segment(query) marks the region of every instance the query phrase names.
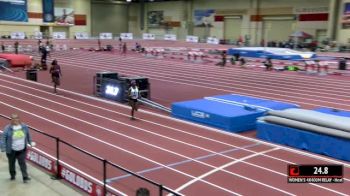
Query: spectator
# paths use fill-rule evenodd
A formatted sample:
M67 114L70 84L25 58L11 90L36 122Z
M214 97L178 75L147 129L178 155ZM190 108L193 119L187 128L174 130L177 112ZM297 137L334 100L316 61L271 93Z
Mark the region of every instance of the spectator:
M1 42L1 48L3 54L5 51L5 47L4 42Z
M19 116L16 114L11 114L11 123L4 128L4 132L2 137L2 141L1 150L2 152L6 151L7 158L8 158L10 178L13 181L16 177L16 170L15 163L17 158L17 160L21 170L24 183L27 183L30 179L27 172L26 160L26 156L27 144L34 145L35 143L31 141L31 137L28 126L20 122Z
M122 54L126 55L127 50L127 46L126 43L123 43L122 50Z
M347 68L347 60L343 57L342 59L341 57L338 63L338 69L341 70L346 70Z
M269 56L264 63L264 65L267 71L271 71L273 67L272 60Z
M17 40L14 44L15 52L15 54L19 54L18 53L19 42Z
M226 65L227 57L226 51L223 51L221 55L222 59L222 64L220 65L225 66Z
M240 66L244 68L246 63L246 61L242 56L239 60L240 62Z
M137 41L136 44L135 50L138 52L142 51L141 50L141 46Z
M101 50L101 41L102 40L98 39L98 50Z
M42 42L40 38L38 41L38 48L39 54L42 46Z
M237 53L233 55L235 57L235 61L239 61L240 57L240 55L241 54Z
M41 46L40 49L42 55L41 56L41 62L46 61L47 60L47 56L48 52L46 47L45 46Z
M50 45L46 45L47 56L48 54L50 58L51 57L50 52L51 52L51 48Z
M235 58L232 56L230 59L231 64L234 65L236 64Z

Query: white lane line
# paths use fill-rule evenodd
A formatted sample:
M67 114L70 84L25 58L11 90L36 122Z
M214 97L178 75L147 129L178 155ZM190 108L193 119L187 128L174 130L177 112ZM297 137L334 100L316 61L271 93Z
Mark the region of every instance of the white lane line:
M255 76L250 73L249 72L250 79L246 81L251 83L252 82L256 83L253 85L258 85L262 83L262 81L257 82L253 82L256 80L261 78L259 76L264 72L262 72ZM314 84L312 89L322 90L327 87L328 83L323 83L326 82L322 80L316 84ZM145 62L140 64L135 64L135 66L133 66L139 70L150 70L148 69L154 65L150 65L146 67L145 69L144 64L148 62ZM199 70L196 71L197 75L196 74L195 76L206 78L213 76L211 75L207 76L209 75L201 76L197 74L201 71ZM222 78L224 74L222 74L216 78L215 77L215 81L223 81ZM183 69L177 71L182 75L186 75L189 72L183 72ZM164 71L161 73L166 73L171 74L177 68L175 67L170 70L171 73ZM340 89L340 88L335 85L331 87L335 89L334 90L344 90L344 88ZM110 62L108 61L106 62L104 58L102 63L115 64L115 62L114 61ZM298 91L304 89L303 85L298 87L298 88L293 90ZM120 63L129 64L123 58L118 65L122 64ZM153 67L161 70L162 70L162 68L167 65L161 65L163 66ZM224 81L230 82L231 80L230 78L234 77L236 75L230 75L229 79ZM322 89L318 88L318 89L314 87L319 86L320 82L322 82ZM273 77L277 80L278 75L276 73ZM80 63L82 62L75 59L76 63L75 64ZM283 87L283 83L279 83L279 87ZM304 85L308 85L307 81L304 81ZM242 78L241 73L238 77L241 79ZM190 77L191 78L195 77L192 74ZM282 81L287 80L284 77ZM271 82L267 81L266 81L267 84ZM345 87L343 83L341 85ZM128 67L123 65L122 65L124 67ZM339 82L338 86L341 84ZM295 80L295 76L293 79ZM323 92L319 92L317 93L321 93ZM271 79L271 76L270 78L267 79ZM240 81L243 82L244 84L244 81ZM290 84L289 87L291 88ZM62 61L65 62L65 60ZM233 73L236 74L238 73ZM288 87L288 82L287 85ZM328 94L330 93L325 93Z
M49 101L53 103L61 105L74 109L74 107L71 107L61 103L49 100L36 96L26 93L22 92L23 93L28 95L33 96L37 98ZM325 188L325 187L314 185L314 186L334 192L333 190ZM165 138L170 139L174 141L177 141L186 145L186 144L188 145L189 144L176 140L167 137ZM136 128L145 131L149 133L153 133L146 130L142 129L141 129L137 127L131 126L134 128ZM76 109L79 111L86 112L90 114L91 113L84 110ZM269 169L259 166L258 167L269 171ZM105 118L103 117L99 115L93 115L101 118ZM256 167L256 165L254 164L250 164L250 163L248 164ZM106 118L108 120L114 121L115 120L111 119ZM207 150L205 149L198 147L202 150ZM157 135L162 137L162 135L157 134ZM218 153L216 152L212 152L216 154ZM21 93L21 91L17 91L19 92ZM193 146L191 147L195 147L197 146ZM231 158L231 159L233 158L229 157L227 158ZM187 158L188 160L188 157L184 157ZM126 125L123 123L122 123L122 124ZM2 86L1 84L0 86ZM5 88L7 88L6 86ZM253 150L252 152L254 152ZM246 163L245 161L244 163ZM275 171L274 173L276 173Z
M59 97L65 99L79 103L93 107L106 111L129 117L128 116L128 115L97 106L65 97ZM162 135L156 134L162 137L173 140L189 146L201 149L214 154L218 154L218 153L214 151L191 144L168 137ZM249 162L242 161L243 163L274 173L279 174L277 175L288 176L284 173L281 173ZM26 86L15 83L10 82L0 79L2 81L27 88L37 91L42 92L51 96L56 96L51 93ZM143 121L158 125L167 128L171 129L175 131L187 134L189 134L188 132L171 127L170 127L150 121L143 119ZM246 151L254 153L256 152L245 148L241 149L240 147L226 143L220 141L220 142L213 140L217 143L228 146L245 151ZM298 163L291 162L281 159L269 156L270 155L262 155L279 161L282 162L290 164L296 164ZM191 135L211 141L213 141L212 139L211 138L207 138L203 136L192 134L189 135ZM219 155L232 160L237 160L234 158L226 155L220 154ZM331 190L316 184L310 183L311 185L316 186L320 188L329 190ZM108 118L107 120L113 121L116 122L120 122ZM64 105L64 104L59 102L55 102L53 103ZM12 90L16 91L25 93L22 91L14 89L13 89ZM350 181L350 179L344 178L345 181ZM4 87L10 89L12 88L9 87ZM39 99L40 97L35 96ZM51 100L49 99L44 99L47 100ZM139 127L134 127L137 128Z
M321 98L325 100L318 100L318 101L328 103L335 103L330 101L324 101L327 100L333 100L337 103L336 101L341 101L345 102L350 99L345 99L335 98L332 93L318 93L321 94L331 95L330 96L310 95L309 91L304 91L304 93L300 93L295 91L301 91L300 88L294 89L293 90L293 96L287 95L280 92L285 92L286 88L281 88L277 86L274 88L270 88L268 92L264 91L268 87L264 86L260 87L257 86L262 86L258 83L254 83L254 85L249 84L249 85L244 84L243 82L235 81L234 86L227 86L233 84L230 82L221 82L217 79L213 78L215 82L211 83L207 83L207 78L202 79L193 80L193 74L182 73L175 78L170 76L174 76L174 73L166 73L158 71L156 75L149 69L145 69L137 68L138 71L148 75L160 78L168 78L172 80L188 81L194 83L208 85L213 87L217 87L238 90L249 91L254 92L263 90L263 92L267 94L283 96L288 97L295 97L294 95L301 95L297 98L313 101L317 100L312 98L315 97ZM126 71L135 72L135 65L133 68L127 67L119 67L121 66L116 67L107 63L103 65L99 66L86 65L81 62L76 62L73 66L78 66L83 65L86 67L95 67L106 68L115 70L115 69ZM294 86L290 84L288 89L292 89ZM250 82L255 80L252 79ZM310 98L305 98L307 97L312 97ZM73 65L68 65L71 66Z
M2 95L10 97L8 98L16 99L22 101L26 103L32 103L30 104L38 107L67 117L84 123L104 130L111 133L114 133L129 139L143 144L168 153L190 160L199 164L207 166L207 167L216 168L216 167L212 165L192 158L173 151L163 148L158 146L129 136L112 130L81 119L64 113L60 112L54 110L34 103L20 98L9 95L2 93L0 93ZM236 176L240 178L243 178L249 181L263 185L269 188L271 188L271 186L260 182L255 180L226 170L222 170L223 172ZM171 168L172 167L166 166L167 168Z
M174 70L182 76L187 74L191 78L195 77L204 78L205 81L209 78L213 79L212 81L218 82L219 81L224 81L223 84L226 84L232 81L232 78L238 77L244 80L235 81L235 83L245 83L249 82L249 83L253 82L257 86L265 82L265 84L270 84L270 81L261 81L267 79L271 79L271 75L268 77L261 77L262 72L255 75L251 73L247 74L248 77L244 77L241 72L239 75L233 75L238 73L234 72L226 77L227 72L220 73L211 73L209 74L206 68L204 73L201 69L192 69L197 67L189 68L195 71L196 75L191 74L183 69L177 67L172 64L172 66L165 65L161 64L157 65L153 64L145 66L144 65L147 61L142 62L137 62L141 64L134 64L134 68L138 70L149 70L153 68L157 70L157 73L162 72L160 73L165 73L173 75ZM328 83L325 83L321 89L315 85L310 88L306 88L303 86L298 86L298 88L292 90L299 91L304 91L301 89L311 90L309 89L315 90L322 90L327 87ZM290 84L284 84L280 82L277 88L287 87L290 88L295 87ZM344 90L344 88L341 88L334 85L330 90L333 90L333 92L338 92L335 90ZM127 68L127 64L128 62L121 59L122 66ZM285 80L287 79L284 77L279 79ZM277 79L278 75L276 73L276 77L273 78ZM331 95L331 93L324 93L322 94L327 94ZM295 77L289 79L295 80ZM258 80L260 82L254 82ZM341 83L337 84L341 86ZM323 92L317 92L321 94ZM317 84L320 85L319 81ZM213 74L218 74L214 76ZM76 58L75 61L80 62L76 60ZM305 85L308 83L304 83ZM109 62L106 63L110 64Z
M174 118L164 115L145 110L140 109L139 112L159 117L165 119L181 123L186 124L197 127L201 129L233 137L242 139L248 141L250 141L258 143L262 143L268 146L274 147L278 147L287 151L307 157L312 158L336 164L341 164L346 167L350 168L350 164L347 162L333 159L314 154L285 146L280 145L271 143L265 141L247 137L234 133L224 131L210 127L179 119ZM60 89L60 91L64 92L84 98L91 100L97 101L111 105L129 109L131 107L116 102L110 101L87 95L63 89ZM6 77L21 81L26 83L44 87L51 89L53 88L48 85L35 82L12 76L5 75L0 73L0 75ZM186 133L197 136L203 138L205 137L188 132ZM223 143L221 141L214 140L210 138L205 138L212 141ZM283 160L276 157L270 156L270 158L274 158L277 160ZM231 144L222 143L228 145Z
M127 63L124 58L122 59L116 59L121 61L119 62L125 63L123 64ZM74 60L78 62L75 63L81 64L81 61L79 61L76 59L72 59L74 62ZM301 86L299 87L297 87L299 88L295 90L301 89L304 87ZM154 68L158 68L160 69L165 66L161 66L163 67L156 67ZM171 69L173 70L172 71L177 68L175 67ZM220 80L221 79L221 75L219 78L216 79ZM323 87L326 85L328 85L328 83L325 83ZM142 64L141 62L140 69L141 67L143 68ZM333 85L332 88L336 89L335 85L334 87ZM104 59L103 63L107 63L104 61L107 59ZM147 66L147 70L149 70L149 66ZM262 71L260 74L259 72L259 76L263 73ZM252 77L251 74L249 74L250 78ZM97 58L100 57L99 58L102 56L96 56ZM103 62L100 60L98 60L98 62ZM196 73L201 71L197 70L199 71L196 71ZM278 75L277 75L273 77L278 77ZM113 62L106 62L108 63L112 63ZM63 59L62 62L65 62ZM260 82L256 84L262 83ZM344 90L343 88L340 90ZM258 76L257 74L256 78ZM190 77L193 78L193 77L194 76ZM115 62L113 61L114 64ZM71 62L70 60L69 62ZM151 64L150 66L152 66ZM182 69L181 71L183 71ZM217 71L216 69L215 71ZM235 73L234 71L233 73ZM206 77L205 75L204 77ZM283 79L285 79L284 77ZM322 82L324 82L323 80ZM319 84L318 82L317 84ZM241 75L240 76L241 78Z
M266 91L266 88L262 89L265 91L260 91L244 88L240 88L240 85L234 86L223 86L217 87L218 85L213 84L209 83L201 82L188 79L184 80L174 78L165 76L161 76L158 74L151 73L146 75L151 76L157 77L150 79L169 82L179 84L204 88L233 93L232 91L239 94L265 98L277 100L286 101L293 103L298 103L304 105L309 105L321 107L325 106L316 104L308 103L292 100L288 100L288 98L293 98L301 100L307 100L311 102L319 102L337 105L348 107L349 104L327 101L330 97L322 97L328 99L326 100L322 100L309 98L305 98L305 96L311 96L310 94L301 94L304 96L295 96L287 95L281 91L281 93L271 93ZM100 71L102 67L94 66L90 66L70 65L70 66L88 69L89 68ZM129 71L123 73L133 74L135 70L130 68ZM108 68L113 71L120 71L120 68L112 67L114 68ZM262 96L254 93L266 94ZM274 96L282 97L284 98L274 98ZM331 107L334 108L339 109L341 108L335 107ZM178 79L180 81L174 81ZM245 92L243 93L239 91ZM158 79L163 78L165 79Z
M28 114L44 120L48 122L52 123L64 128L72 131L90 138L106 145L120 150L127 153L148 161L155 164L163 167L175 172L181 174L190 178L195 178L195 176L193 176L184 172L182 172L159 162L153 160L146 157L133 152L107 142L79 131L64 125L51 120L35 114L19 108L11 105L4 102L0 101L0 104L10 107L19 111L21 111ZM232 191L210 182L202 180L202 182L203 182L214 187L225 191L235 195L240 195Z
M190 181L177 188L175 191L179 192L183 190L189 186L197 182L197 181L202 180L207 177L219 171L221 171L228 167L237 163L241 161L242 160L246 160L260 155L265 153L270 152L277 150L279 150L279 148L275 148L267 150L258 153L249 155L234 161L233 161L221 166L214 169L197 177L198 178L193 179ZM270 188L274 190L279 191L287 195L290 195L295 196L295 195L289 192L285 191L282 190L272 186L267 186ZM261 185L265 185L265 184L258 181L255 182ZM242 178L245 178L243 175Z
M328 99L336 99L341 101L345 101L348 99L338 99L333 96L329 96ZM322 94L333 95L335 94L330 92L326 93L320 92L316 92L316 94ZM149 67L148 67L144 69L140 67L138 67L138 70L142 70L149 71ZM299 90L304 88L301 86L297 88L299 89L294 89L294 91L301 91ZM235 84L239 86L244 86L246 85L241 85L239 80L237 84L237 81ZM306 93L296 93L298 94L309 95L308 91L307 90ZM221 76L214 80L217 82L221 80ZM254 83L254 86L260 86L258 85L262 82L256 83L258 82ZM74 64L78 64L78 65L82 64L81 61L78 61ZM220 83L225 84L232 84L230 83L229 83L230 79L228 82ZM253 81L251 77L249 81L250 82L254 82L254 80ZM181 75L186 75L187 71L186 73L182 73ZM322 98L322 96L320 96L314 95L313 97L317 96ZM289 88L291 88L294 86L289 85ZM343 96L348 97L350 96L340 95L338 96ZM193 75L190 75L190 78L193 78ZM332 88L337 88L336 86L332 86ZM111 67L115 68L115 66L108 66ZM169 75L173 75L171 72L170 74L166 74ZM106 62L110 64L113 62ZM273 90L272 88L272 91L279 91L277 90ZM208 77L204 76L202 77L206 78ZM64 62L65 62L65 60L61 60ZM340 89L343 90L344 90L344 88ZM122 68L126 68L128 67L124 67ZM260 87L256 87L254 88L258 88ZM284 89L286 88L282 88L282 90ZM119 69L121 68L119 67L118 67ZM252 85L248 86L251 87L251 86ZM123 60L122 62L124 63ZM256 79L255 77L253 78ZM71 62L70 60L69 62ZM106 63L105 61L104 63ZM115 63L114 61L113 63ZM140 66L142 66L141 64ZM344 87L344 84L343 85Z
M195 72L207 74L209 70L210 72L216 74L220 74L220 76L227 76L229 77L238 72L239 72L239 75L245 74L249 76L253 73L261 78L269 78L269 76L274 75L274 78L279 79L284 79L288 78L295 79L295 75L286 74L282 73L275 74L277 73L264 72L261 70L254 70L234 69L236 70L228 69L218 69L214 65L197 64L182 62L177 62L172 61L171 66L169 66L169 61L166 61L159 59L156 60L147 58L131 56L120 58L115 58L119 56L106 55L102 56L99 54L92 54L84 53L84 57L83 55L74 56L74 60L77 62L81 62L81 60L84 60L85 56L91 57L91 55L94 55L95 59L94 63L102 62L102 60L105 64L107 59L107 63L115 63L116 59L120 63L128 63L132 61L139 64L136 65L143 65L146 63L151 64L146 67L152 66L158 68L156 69L169 68L171 72L174 70L179 71L183 71L184 68L191 68L189 69L198 68ZM324 85L333 84L342 85L344 84L342 80L338 79L320 77L318 78L307 76L301 75L297 75L298 77L303 78L303 81L308 82L315 85L319 84L319 81L328 81ZM66 58L64 54L58 56ZM81 52L77 54L82 54ZM200 66L200 68L197 67ZM168 69L163 69L164 70Z

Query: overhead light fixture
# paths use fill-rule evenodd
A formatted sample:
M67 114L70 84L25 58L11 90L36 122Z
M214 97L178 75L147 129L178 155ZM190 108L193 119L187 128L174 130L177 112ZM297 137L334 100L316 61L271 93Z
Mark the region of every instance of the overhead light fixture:
M131 2L133 0L126 0L127 2Z

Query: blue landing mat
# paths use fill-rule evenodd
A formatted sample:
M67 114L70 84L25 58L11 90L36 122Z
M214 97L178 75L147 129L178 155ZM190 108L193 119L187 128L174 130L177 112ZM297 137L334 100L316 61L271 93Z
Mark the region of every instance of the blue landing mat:
M300 149L324 155L343 160L350 161L350 140L333 136L298 129L279 125L263 122L257 122L257 137L264 140L271 142L289 146ZM350 112L346 111L335 111L329 108L319 108L315 110L320 112L340 116L350 117Z
M196 122L232 132L239 132L253 130L256 128L256 119L264 115L269 110L280 110L288 108L297 108L297 105L263 99L233 94L228 95L223 95L194 100L174 103L172 105L172 114L174 117Z

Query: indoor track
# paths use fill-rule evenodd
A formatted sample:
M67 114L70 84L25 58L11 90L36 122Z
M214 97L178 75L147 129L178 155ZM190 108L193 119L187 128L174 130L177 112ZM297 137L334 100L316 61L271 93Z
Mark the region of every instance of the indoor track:
M203 97L209 95L234 93L295 103L305 108L311 108L324 106L341 109L350 110L350 81L325 77L309 76L296 74L269 72L228 67L223 68L210 65L203 65L157 59L150 59L135 55L122 56L118 54L96 53L81 51L66 51L52 54L57 58L63 69L62 89L59 90L59 95L52 94L52 87L23 80L23 72L0 74L0 106L2 114L9 115L14 112L18 112L25 123L33 127L55 136L115 163L163 184L172 189L187 195L252 195L260 192L266 195L317 195L349 195L349 164L320 156L269 144L256 140L176 120L160 114L143 111L137 113L138 121L129 121L129 107L100 100L86 96L92 94L93 77L96 72L104 70L114 71L127 75L141 75L151 78L152 99L169 106L171 102ZM292 163L300 164L311 163L344 163L345 182L341 184L287 184L287 165ZM76 166L82 171L90 174L98 179L101 178L97 164L88 158L75 154L67 148L63 157L64 161ZM126 194L131 194L139 184L121 172L110 170L108 174L111 186ZM39 147L49 153L54 153L49 141L34 135ZM50 84L48 72L40 72L38 82Z

